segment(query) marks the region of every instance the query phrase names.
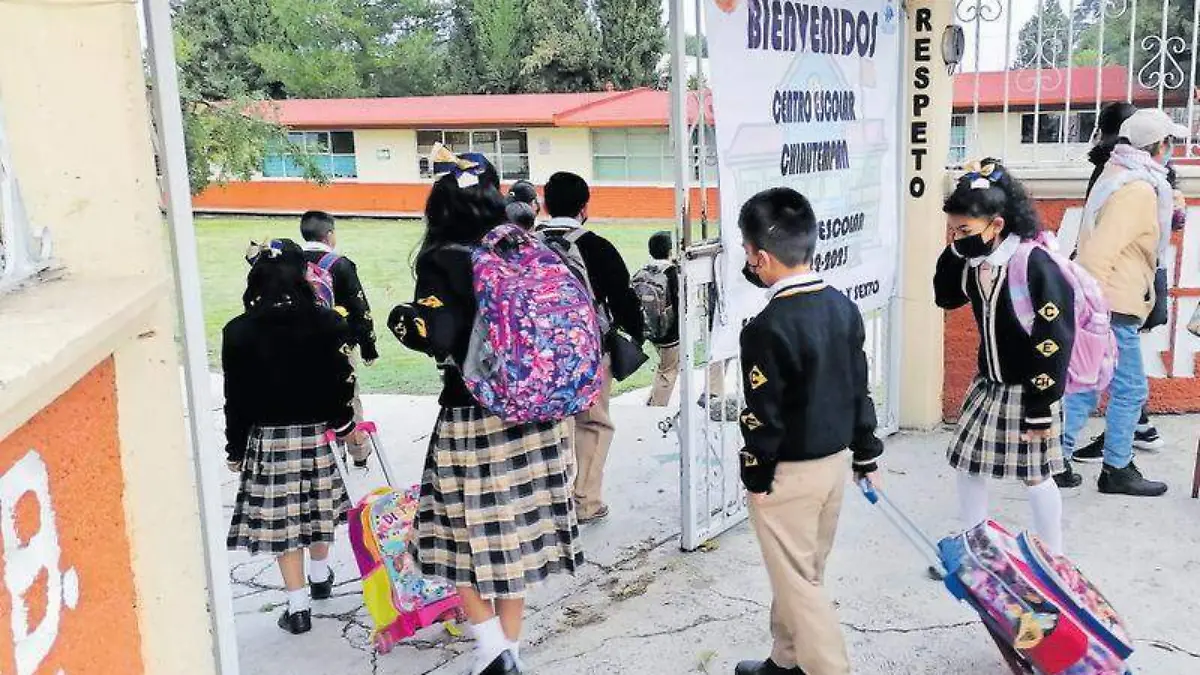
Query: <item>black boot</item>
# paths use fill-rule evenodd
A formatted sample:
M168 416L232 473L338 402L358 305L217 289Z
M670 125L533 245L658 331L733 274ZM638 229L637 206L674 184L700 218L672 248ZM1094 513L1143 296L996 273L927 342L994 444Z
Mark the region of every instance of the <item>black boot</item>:
M481 675L520 675L520 670L517 661L512 653L506 650L499 655L491 664L481 672Z
M1098 486L1100 493L1107 494L1152 497L1162 496L1167 492L1168 486L1164 483L1145 479L1132 461L1126 468L1118 469L1105 464L1099 477Z
M333 570L330 568L327 580L320 582L314 582L310 580L311 597L315 600L326 600L332 597L335 576Z
M739 663L735 669L735 675L804 675L804 671L797 666L789 669L783 668L777 665L769 659L762 661L744 661Z
M280 615L278 622L278 626L282 629L294 635L298 635L306 633L312 630L312 619L310 610L293 613L286 611Z
M1065 470L1061 473L1054 476L1055 482L1059 488L1064 489L1079 488L1083 481L1082 477L1073 470L1070 460L1065 461Z

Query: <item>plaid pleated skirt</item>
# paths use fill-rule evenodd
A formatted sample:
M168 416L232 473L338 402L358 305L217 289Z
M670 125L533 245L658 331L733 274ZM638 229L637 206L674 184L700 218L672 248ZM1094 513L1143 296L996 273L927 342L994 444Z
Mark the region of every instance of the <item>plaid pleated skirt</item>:
M507 423L477 407L443 408L434 431L424 469L413 553L425 575L443 578L457 586L471 585L486 599L523 597L529 588L557 572L574 573L583 563L569 477L572 443L567 422L517 424Z
M280 554L301 549L313 544L333 542L336 527L345 522L350 503L331 447L325 438L325 425L297 425L258 428L251 435L241 476L241 481L227 542L229 550L244 550L253 554L262 553Z
M1052 408L1053 422L1050 438L1032 444L1021 439L1023 412L1022 402L1023 386L993 382L984 378L977 378L973 383L964 402L955 435L948 449L948 459L952 467L973 475L981 475L999 479L1047 479L1065 470L1065 465L1061 445L1061 409L1057 403Z

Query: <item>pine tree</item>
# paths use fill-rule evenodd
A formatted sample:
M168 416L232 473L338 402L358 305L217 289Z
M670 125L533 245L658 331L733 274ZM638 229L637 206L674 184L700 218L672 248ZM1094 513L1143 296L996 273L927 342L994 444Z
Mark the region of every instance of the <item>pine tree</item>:
M532 38L531 51L522 61L523 91L536 92L573 92L598 90L601 81L599 77L603 53L606 58L612 55L602 52L601 38L583 0L533 0L528 4L527 13Z
M1018 34L1017 41L1017 53L1011 68L1017 70L1062 67L1066 65L1068 57L1068 29L1069 21L1058 0L1042 0L1040 17L1036 13L1023 25Z
M657 81L657 68L665 47L665 30L662 19L662 4L660 0L596 0L595 7L602 37L602 47L605 58L602 74L604 80L621 89L648 86Z

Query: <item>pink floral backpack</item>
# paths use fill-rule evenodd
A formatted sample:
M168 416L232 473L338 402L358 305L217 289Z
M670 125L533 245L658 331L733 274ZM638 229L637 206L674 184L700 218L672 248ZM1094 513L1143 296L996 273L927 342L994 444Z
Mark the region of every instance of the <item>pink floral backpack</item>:
M506 224L493 229L472 252L477 314L467 356L461 367L465 384L482 407L508 422L532 422L559 421L591 408L599 398L601 383L602 345L597 313L588 289L553 250L518 226Z
M1074 310L1075 334L1065 390L1068 394L1089 391L1104 391L1111 381L1116 367L1117 345L1112 329L1109 305L1097 280L1081 266L1060 254L1055 236L1048 232L1041 232L1035 239L1022 242L1009 263L1009 291L1018 320L1027 333L1031 332L1035 314L1028 283L1028 265L1030 256L1035 249L1041 249L1048 254L1071 285L1074 292Z

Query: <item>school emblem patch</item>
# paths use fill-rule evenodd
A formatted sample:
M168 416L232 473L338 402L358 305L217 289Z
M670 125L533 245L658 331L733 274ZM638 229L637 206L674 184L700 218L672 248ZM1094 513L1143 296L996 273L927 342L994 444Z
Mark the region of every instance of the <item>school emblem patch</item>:
M1060 316L1061 312L1058 306L1052 302L1048 302L1037 312L1044 320L1052 322L1053 321Z
M1032 383L1039 391L1044 391L1054 386L1056 382L1053 378L1048 375L1043 373L1033 378Z
M752 431L762 427L763 423L759 420L753 412L748 411L741 416L740 420L742 424L747 430Z
M1039 353L1048 358L1060 351L1059 345L1053 339L1047 339L1037 345L1036 349Z
M443 307L444 303L435 295L430 295L425 298L418 300L418 304L431 309L437 309Z
M768 380L760 368L756 364L751 370L748 377L750 385L753 390L756 390L768 382Z

